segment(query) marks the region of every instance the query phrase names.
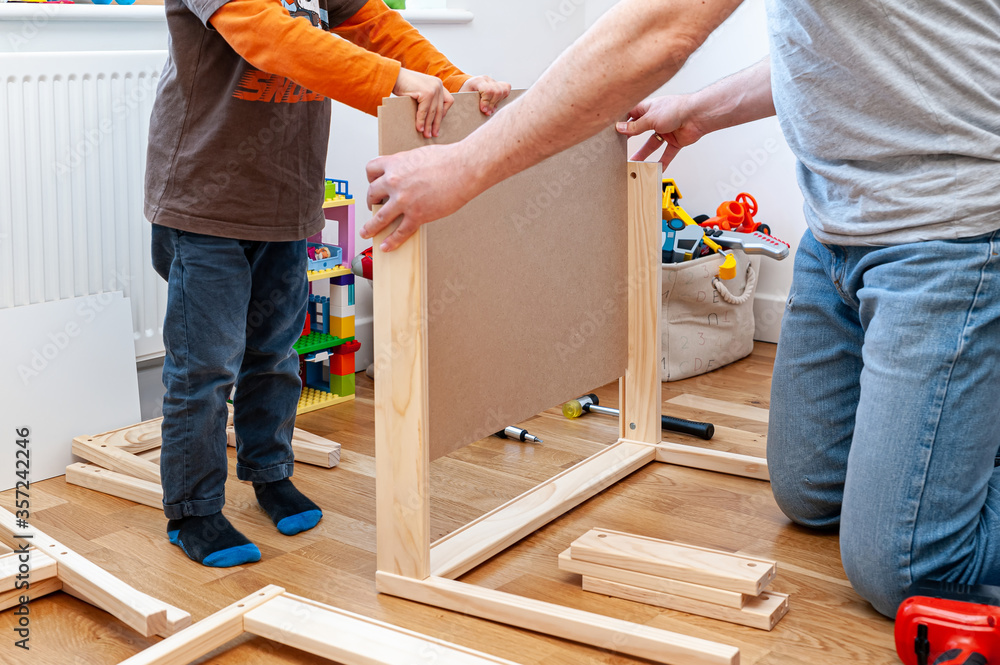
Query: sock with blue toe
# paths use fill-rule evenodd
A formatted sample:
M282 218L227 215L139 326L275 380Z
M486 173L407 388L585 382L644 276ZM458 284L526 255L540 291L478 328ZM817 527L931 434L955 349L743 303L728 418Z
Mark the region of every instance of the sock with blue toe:
M315 527L322 517L322 511L316 504L304 495L287 479L266 483L253 482L253 486L258 502L272 520L280 533L291 536Z
M230 567L259 561L261 557L259 549L234 527L222 513L220 512L207 516L193 516L168 521L167 531L170 542L178 546L193 560L209 567Z

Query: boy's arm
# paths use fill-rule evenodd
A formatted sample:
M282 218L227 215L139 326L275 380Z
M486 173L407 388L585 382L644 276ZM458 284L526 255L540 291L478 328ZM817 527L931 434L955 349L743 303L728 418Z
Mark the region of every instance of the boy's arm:
M331 26L331 31L361 47L398 61L407 69L424 73L440 78L449 92L458 92L470 77L454 65L396 11L389 9L382 0L369 0L366 4L351 17L336 27Z
M231 47L252 65L265 72L286 77L313 91L375 116L382 99L394 93L401 69L399 62L368 51L312 25L308 20L292 17L277 0L229 0L213 13L209 21Z

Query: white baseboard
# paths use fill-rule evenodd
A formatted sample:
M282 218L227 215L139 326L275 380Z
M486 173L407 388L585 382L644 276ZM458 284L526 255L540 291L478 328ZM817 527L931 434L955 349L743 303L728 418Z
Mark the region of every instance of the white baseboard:
M785 307L785 297L769 294L763 294L758 292L755 297L754 302L755 332L754 339L758 341L777 343L780 332L782 319Z

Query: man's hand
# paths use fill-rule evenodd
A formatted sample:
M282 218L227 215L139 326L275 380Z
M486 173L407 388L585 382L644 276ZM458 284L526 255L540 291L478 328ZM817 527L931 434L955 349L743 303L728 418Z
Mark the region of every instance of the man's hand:
M620 122L615 126L618 132L630 137L639 135L650 130L654 132L645 143L630 159L636 161L643 161L661 147L665 148L659 160L665 168L681 149L698 141L704 134L692 116L688 96L665 96L642 102L629 113L629 122Z
M467 80L459 92L467 92L478 91L480 95L480 109L485 115L490 116L495 112L498 104L503 100L508 97L511 91L511 84L504 82L497 81L488 76L477 76Z
M476 195L466 193L474 190L477 184L471 169L456 157L461 150L456 144L428 146L371 160L366 167L368 179L370 183L367 200L369 207L385 204L361 230L361 237L367 239L374 237L397 218L401 219L399 226L382 242L381 250L390 251L398 247L424 224L447 216L455 212Z
M441 80L435 77L402 68L392 92L398 96L407 96L412 98L417 102L416 123L416 130L423 134L425 138L438 137L441 122L454 102L452 95L445 89Z

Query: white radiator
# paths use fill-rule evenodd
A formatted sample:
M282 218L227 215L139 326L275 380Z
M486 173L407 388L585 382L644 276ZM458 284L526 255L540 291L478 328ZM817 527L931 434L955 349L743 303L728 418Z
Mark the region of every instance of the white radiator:
M165 50L0 54L0 299L0 309L119 290L131 300L136 356L143 359L163 353L162 324L166 301L166 286L152 269L149 256L150 228L142 214L143 182L148 125L156 87L166 56Z

